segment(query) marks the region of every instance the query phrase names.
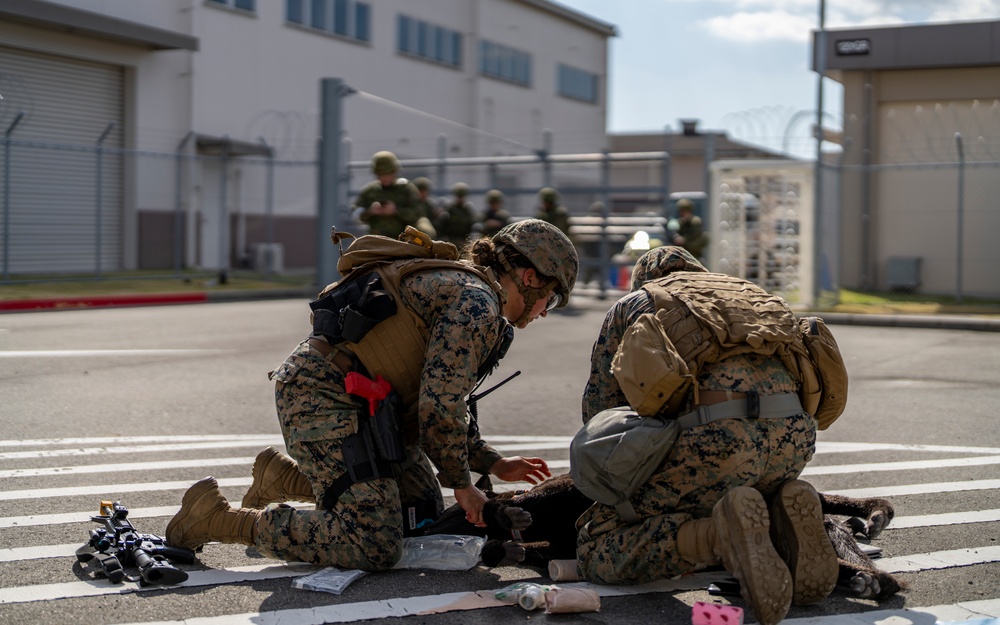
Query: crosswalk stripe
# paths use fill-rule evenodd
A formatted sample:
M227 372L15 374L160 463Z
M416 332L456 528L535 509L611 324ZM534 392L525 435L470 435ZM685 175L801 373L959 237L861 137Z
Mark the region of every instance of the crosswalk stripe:
M114 499L119 493L145 492L167 490L186 490L193 484L190 479L180 481L137 483L80 486L76 487L59 487L43 489L30 489L0 492L0 501L35 499L89 495L97 495L107 499ZM219 478L218 482L221 487L245 487L250 485L253 477L241 477L239 478Z
M959 492L981 490L993 490L1000 489L1000 480L972 480L956 482L945 482L914 484L894 486L883 486L825 491L822 492L856 498L887 497L949 492Z
M869 472L900 471L908 471L925 469L980 466L1000 464L1000 456L985 456L983 457L938 459L934 460L903 461L893 462L822 466L807 466L803 472L802 476L819 475L851 474Z

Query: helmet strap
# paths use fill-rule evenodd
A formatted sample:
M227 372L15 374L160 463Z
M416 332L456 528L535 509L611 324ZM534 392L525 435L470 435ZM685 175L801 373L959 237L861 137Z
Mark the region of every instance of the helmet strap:
M558 284L557 279L552 279L548 283L541 287L531 287L525 284L514 268L508 260L506 255L502 249L496 252L500 262L506 273L515 284L524 302L524 307L521 314L518 319L512 322L515 326L520 327L526 322L535 303L540 299L547 299Z

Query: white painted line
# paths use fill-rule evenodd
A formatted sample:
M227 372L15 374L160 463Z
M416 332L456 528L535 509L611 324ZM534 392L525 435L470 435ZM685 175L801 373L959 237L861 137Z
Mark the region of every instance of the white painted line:
M468 592L332 605L258 613L248 613L159 622L144 625L278 625L285 623L300 625L322 625L328 623L346 623L381 618L402 617L457 610L476 609L495 606L491 591ZM1000 599L918 608L909 608L784 620L787 625L884 625L888 623L929 623L928 615L936 620L965 620L996 616L1000 610ZM675 592L686 588L651 588L656 584L628 587L610 587L579 583L560 585L569 588L592 588L602 597L624 596L657 592ZM118 625L142 625L138 623Z
M223 349L123 349L119 350L35 350L13 351L0 351L0 358L9 358L54 357L62 358L67 357L95 357L110 356L114 357L129 356L189 355L196 354L227 353L235 350Z
M85 597L120 594L177 588L182 588L236 583L240 582L300 576L316 571L318 567L293 563L272 564L265 565L255 565L222 570L195 571L189 573L189 579L179 586L156 586L140 587L137 583L127 582L118 585L112 584L105 579L95 579L87 581L16 587L0 589L0 604L21 603L77 597Z
M958 482L946 482L862 488L827 491L822 492L856 498L879 497L887 497L950 492L960 492L980 490L995 490L1000 489L1000 480L970 480Z
M46 515L32 515L0 518L0 528L39 526L85 522L91 522L90 517L98 512L96 507L91 511L85 511ZM129 509L128 519L174 516L179 509L179 505L157 507Z
M986 547L971 548L943 551L880 559L877 564L879 569L892 573L914 572L966 566L1000 561L1000 546L984 546Z
M950 446L907 444L847 442L830 442L818 441L816 447L817 453L841 453L889 450L950 453L964 453L987 454L991 455L1000 454L1000 448L963 446Z
M781 622L786 625L872 625L909 624L959 621L995 617L1000 617L1000 599L984 600L924 607L907 608L894 610L882 610L825 616L788 619Z
M208 441L266 441L275 440L282 441L280 434L267 434L235 435L226 434L222 435L174 435L152 436L106 437L76 438L33 439L16 439L0 440L0 447L31 447L57 445L97 445L120 444L159 443L199 442Z
M849 474L871 472L896 471L903 470L907 471L955 467L968 467L1000 464L1000 456L985 456L983 457L962 458L874 463L806 467L801 475L822 475Z
M230 457L228 458L216 458L138 463L105 464L97 465L81 465L27 469L19 469L0 471L0 479L33 477L57 475L62 476L103 473L125 473L134 472L139 473L172 469L245 465L249 469L253 464L255 457Z
M16 561L45 559L70 556L74 556L77 549L83 545L85 541L79 543L15 548L0 549L0 562L11 562Z
M183 481L115 484L89 486L20 490L0 492L0 501L5 501L88 495L97 495L107 499L115 499L122 493L159 491L164 490L181 490L185 491L195 482L190 480ZM253 477L242 477L240 478L218 478L219 487L250 486Z
M903 517L896 517L892 519L889 528L894 529L951 525L959 525L983 522L991 522L1000 521L1000 509L991 509L962 512L927 515Z
M114 447L80 448L70 449L5 452L0 453L0 460L11 460L76 456L119 454L140 454L179 451L214 449L227 449L253 447L258 447L267 443L283 445L281 437L275 437L271 439L259 439L239 441L193 442Z

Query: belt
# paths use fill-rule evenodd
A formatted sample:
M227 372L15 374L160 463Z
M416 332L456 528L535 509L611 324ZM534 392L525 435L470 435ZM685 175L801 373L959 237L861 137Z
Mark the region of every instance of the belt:
M333 366L344 374L350 373L353 369L353 359L349 353L342 349L322 339L314 337L311 337L307 340L308 344L322 354Z
M785 418L804 412L797 393L761 395L755 392L741 393L733 393L734 399L712 403L710 402L718 396L705 397L710 393L718 393L724 397L725 391L699 391L699 399L707 399L709 403L703 403L694 410L678 417L676 420L683 431L721 419L742 417L755 418Z

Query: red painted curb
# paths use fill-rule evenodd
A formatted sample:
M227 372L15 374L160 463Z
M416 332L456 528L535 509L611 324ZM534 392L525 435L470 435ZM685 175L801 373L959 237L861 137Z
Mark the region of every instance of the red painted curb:
M52 309L97 308L102 307L156 305L188 303L196 303L209 301L207 293L201 292L193 293L175 293L140 295L117 295L38 299L0 301L0 311Z

